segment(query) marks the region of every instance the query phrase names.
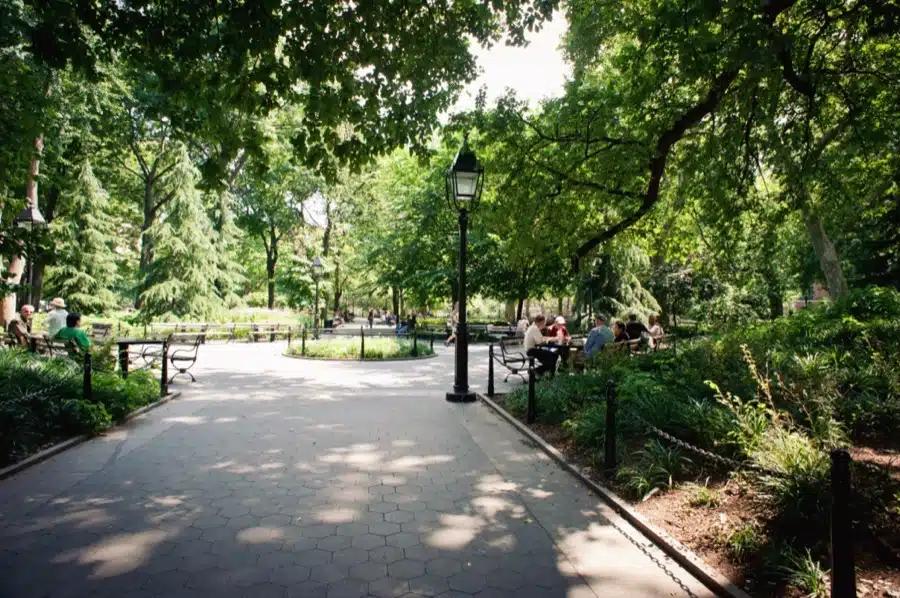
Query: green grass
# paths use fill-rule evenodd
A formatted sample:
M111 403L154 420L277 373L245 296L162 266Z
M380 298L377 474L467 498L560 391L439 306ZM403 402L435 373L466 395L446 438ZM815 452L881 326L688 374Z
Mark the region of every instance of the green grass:
M306 357L355 360L360 359L361 342L359 337L348 337L306 342ZM413 350L413 341L393 338L365 338L365 360L381 360L411 357ZM417 349L418 356L432 355L433 351L427 343L419 342ZM295 343L288 349L287 354L293 356L301 356L302 348L301 343Z

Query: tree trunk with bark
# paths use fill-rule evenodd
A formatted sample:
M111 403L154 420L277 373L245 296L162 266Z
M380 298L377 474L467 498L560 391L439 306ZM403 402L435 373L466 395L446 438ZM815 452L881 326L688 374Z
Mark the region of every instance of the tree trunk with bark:
M827 233L819 216L804 208L803 215L814 251L819 261L820 267L825 277L829 293L833 299L848 294L848 287L842 269L836 248Z
M399 316L400 309L399 292L397 287L391 287L392 301L392 310L394 314Z
M275 299L275 283L276 269L278 257L278 238L274 228L270 228L268 241L265 243L266 255L267 289L268 294L267 301L267 306L271 311L274 307Z
M30 159L28 175L26 186L26 197L28 204L36 209L38 208L38 181L40 164L43 148L43 132L34 139L34 153ZM9 268L7 273L6 282L15 285L20 285L25 262L23 256L14 256L10 262ZM0 318L4 328L13 317L16 311L16 304L17 296L14 292L4 298Z
M523 310L525 299L519 297L516 312L516 323L522 319Z

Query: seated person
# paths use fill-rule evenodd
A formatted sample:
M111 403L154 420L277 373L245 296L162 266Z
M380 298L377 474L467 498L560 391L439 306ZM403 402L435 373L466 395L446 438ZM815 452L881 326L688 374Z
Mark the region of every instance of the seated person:
M33 316L34 310L33 305L26 304L21 307L19 314L11 319L8 325L7 329L11 342L18 346L29 346L29 337L32 331Z
M632 313L628 316L628 322L625 326L625 330L631 340L641 339L646 334L649 338L649 331L643 323L637 320L636 314Z
M526 331L523 343L526 353L529 357L533 357L541 364L535 371L535 375L541 375L548 372L554 373L559 355L551 350L537 346L543 344L547 341L541 332L541 329L545 323L546 319L542 314L535 317L534 321Z
M657 316L651 314L648 319L649 327L649 334L651 341L651 347L656 347L660 339L664 338L664 331L661 325L659 324Z
M606 324L606 320L603 315L597 314L594 318L594 327L590 332L584 346L585 357L590 358L601 351L606 344L614 341L614 334Z
M559 346L560 358L563 364L567 364L570 351L568 343L572 340L567 330L564 316L557 316L553 324L549 327L547 332L548 340L556 342Z
M626 342L631 340L627 332L624 324L620 321L616 321L613 328L614 336L614 342L618 343L621 342Z
M527 317L524 314L518 322L516 328L516 337L523 337L530 324Z
M69 313L66 317L66 326L56 334L55 339L66 342L69 349L69 353L70 357L81 354L90 349L91 345L90 337L80 328L81 320L81 315L77 313Z

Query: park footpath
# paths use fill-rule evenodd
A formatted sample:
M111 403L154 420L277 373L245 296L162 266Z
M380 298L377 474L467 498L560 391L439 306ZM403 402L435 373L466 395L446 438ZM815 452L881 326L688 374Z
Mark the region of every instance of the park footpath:
M442 397L452 384L452 349L438 348L439 357L411 362L371 363L316 362L282 358L283 344L207 345L201 348L196 384L178 380L173 386L182 396L104 435L0 482L0 598L124 597L327 597L556 598L709 596L713 595L496 414L481 404L448 404ZM472 347L472 383L485 382L486 348Z

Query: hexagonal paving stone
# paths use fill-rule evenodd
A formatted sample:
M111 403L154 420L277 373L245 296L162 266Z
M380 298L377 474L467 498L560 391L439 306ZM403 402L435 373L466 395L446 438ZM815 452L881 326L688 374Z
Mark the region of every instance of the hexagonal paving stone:
M379 535L386 536L400 532L400 525L396 523L382 522L382 523L369 524L369 533Z
M317 549L295 552L295 563L311 567L317 567L329 563L331 560L331 553L329 552Z
M434 596L450 589L446 577L432 574L426 574L409 580L409 586L411 591L417 594L428 597Z
M309 567L301 565L290 565L277 568L270 571L269 580L274 583L289 587L308 580L311 572Z
M487 580L485 576L474 572L464 572L451 576L448 580L451 589L472 594L485 588L487 584Z
M294 564L297 556L289 552L281 551L277 551L259 555L257 565L263 567L271 569L276 568L283 567Z
M386 513L394 511L398 509L398 505L393 503L381 502L377 502L369 504L368 509L373 512Z
M390 563L404 559L404 551L400 548L389 546L382 546L369 551L369 560L381 563Z
M420 544L411 547L405 548L404 551L406 558L422 561L429 561L440 557L442 553L437 549Z
M261 583L247 588L243 593L242 598L284 598L287 589L284 586L271 583Z
M365 562L369 560L369 551L359 548L348 548L336 551L332 554L332 562L336 564L351 565Z
M352 541L352 547L359 548L370 549L385 545L385 539L384 537L372 534L367 534L354 537Z
M207 529L225 525L228 521L227 518L216 515L205 515L198 518L191 523L191 526L200 529Z
M459 573L462 569L461 563L457 560L445 557L438 557L427 562L426 567L427 573L447 577Z
M518 591L512 591L489 587L474 594L474 598L517 598L519 595ZM556 594L547 594L549 596Z
M232 529L238 530L257 526L260 518L247 514L227 519L226 526Z
M525 580L521 574L510 569L502 569L502 568L487 574L487 586L507 590L516 590L526 585Z
M305 526L301 527L301 532L304 536L312 538L321 539L336 534L336 526L333 525L317 524Z
M282 527L291 524L292 518L291 516L280 514L272 514L259 519L259 525L269 527Z
M331 564L325 564L311 569L310 580L328 583L333 583L348 578L348 567L343 565Z
M337 534L339 535L352 537L369 533L368 524L364 523L355 523L348 523L342 524L337 527Z
M370 595L379 598L394 598L402 596L408 593L410 589L407 581L389 578L383 578L370 583L368 590Z
M350 567L349 573L349 577L353 579L359 579L369 581L373 581L386 576L387 572L387 566L381 563L369 562L357 564Z
M285 598L327 598L327 592L328 584L310 581L308 582L303 582L289 586L286 591Z
M352 538L348 536L335 535L324 538L317 541L317 548L324 550L333 551L344 549L350 547Z
M408 559L404 559L390 564L388 569L390 577L398 579L405 579L407 580L421 576L425 573L425 566L423 562Z
M384 517L387 522L400 524L409 522L414 520L414 515L409 511L401 510L386 513ZM402 504L401 507L402 510Z
M420 535L412 533L402 532L387 536L386 541L387 545L402 548L406 548L414 546L420 543Z
M230 505L220 508L217 514L221 517L230 518L248 514L250 513L250 509L248 507L237 504L230 504Z
M333 583L328 585L326 596L329 598L365 598L368 593L368 583L361 580L354 580L348 579Z

